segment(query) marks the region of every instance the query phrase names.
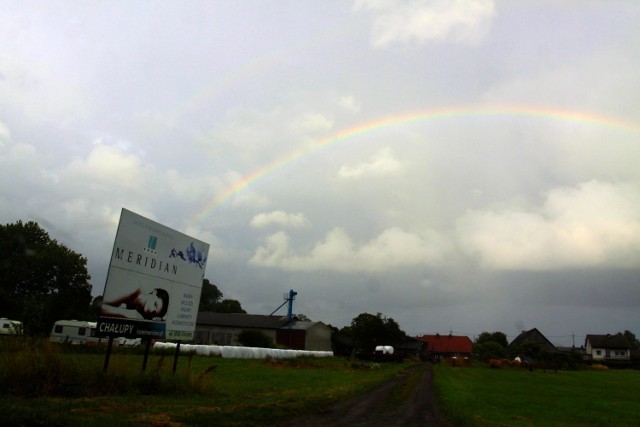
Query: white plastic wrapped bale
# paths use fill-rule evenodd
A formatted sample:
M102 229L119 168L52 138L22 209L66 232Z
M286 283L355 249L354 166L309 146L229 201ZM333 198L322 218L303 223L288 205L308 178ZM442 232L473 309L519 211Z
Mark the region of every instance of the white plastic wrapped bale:
M375 352L382 352L382 354L393 354L394 352L394 348L391 346L384 346L380 345L375 347Z
M221 348L221 356L224 358L238 358L236 347L232 346L224 346L222 347Z
M211 346L203 345L194 345L196 355L203 356L210 356L211 354Z
M303 357L333 357L333 352L329 351L311 351L301 350L279 349L232 346L204 345L181 344L180 349L181 353L188 353L193 352L199 356L219 356L227 358L262 359L268 357L276 359ZM153 349L175 349L178 344L169 342L154 342Z
M153 344L153 348L156 349L162 350L163 349L172 349L176 347L176 345L175 343L165 342L156 342Z
M213 356L221 356L221 346L215 345L211 345L209 346L210 350L210 355Z

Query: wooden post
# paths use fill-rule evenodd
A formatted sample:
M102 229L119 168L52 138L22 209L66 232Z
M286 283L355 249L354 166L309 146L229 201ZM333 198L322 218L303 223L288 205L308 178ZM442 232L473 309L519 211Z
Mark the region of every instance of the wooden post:
M146 369L148 357L151 343L151 339L149 338L147 338L145 339L146 343L145 351L143 360L142 371L144 372Z
M177 367L178 358L180 349L180 341L177 342L176 350L174 355L173 370L173 374L175 374Z
M113 341L113 336L110 336L109 338L106 355L105 354L105 359L103 369L104 372L107 372L111 353Z

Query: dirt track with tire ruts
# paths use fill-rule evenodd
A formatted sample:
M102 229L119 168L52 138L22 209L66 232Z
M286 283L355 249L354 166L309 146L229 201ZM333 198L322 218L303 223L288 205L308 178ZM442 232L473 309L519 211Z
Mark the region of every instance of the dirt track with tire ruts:
M281 425L310 427L329 426L335 427L358 426L376 427L403 426L414 426L443 427L447 426L437 407L433 387L433 367L429 362L410 367L400 373L390 380L377 386L365 393L344 402L340 402L320 409L315 413L306 416L288 420ZM407 382L414 373L420 375L420 379L406 396L400 401L392 396L392 391Z

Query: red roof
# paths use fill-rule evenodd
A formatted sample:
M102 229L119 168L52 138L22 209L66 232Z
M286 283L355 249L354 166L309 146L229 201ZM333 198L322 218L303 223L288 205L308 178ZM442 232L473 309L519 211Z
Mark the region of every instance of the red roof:
M424 335L418 338L419 339L427 343L427 350L431 352L444 353L472 353L473 342L466 336L441 335L437 334L435 335Z

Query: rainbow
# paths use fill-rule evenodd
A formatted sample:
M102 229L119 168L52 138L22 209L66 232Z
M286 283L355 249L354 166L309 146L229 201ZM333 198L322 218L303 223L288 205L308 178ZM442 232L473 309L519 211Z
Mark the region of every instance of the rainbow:
M232 197L263 177L300 158L308 156L325 147L352 139L363 134L410 123L470 117L529 117L575 123L608 128L618 131L640 134L640 126L618 119L603 115L588 112L568 111L541 107L508 105L498 106L455 107L413 112L398 115L388 116L347 128L317 140L308 148L294 151L280 158L253 171L235 182L222 193L214 197L199 211L192 218L190 223L196 223L201 221L217 208L222 205Z

